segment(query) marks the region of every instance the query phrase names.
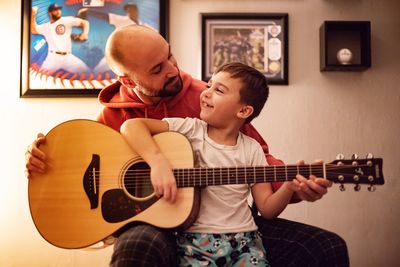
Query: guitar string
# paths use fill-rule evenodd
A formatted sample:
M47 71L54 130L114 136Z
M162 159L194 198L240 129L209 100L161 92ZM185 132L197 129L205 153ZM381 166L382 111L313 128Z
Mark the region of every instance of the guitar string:
M172 171L196 172L204 172L204 173L213 171L222 172L227 172L233 170L236 174L236 168L238 171L249 172L253 172L255 168L258 172L264 172L264 167L266 173L269 172L273 173L275 172L297 172L298 169L301 171L305 171L309 172L310 168L310 164L306 167L300 166L297 170L297 166L289 166L288 164L286 169L285 166L269 166L263 167L265 166L243 167L231 167L199 168L190 168L192 167L184 168L173 168ZM353 166L341 166L331 165L333 166L326 165L326 171L349 169L353 169L357 167L365 167L368 165L359 165L355 167ZM126 173L141 174L139 173L147 174L150 172L150 168L142 169L135 169L131 170L128 168L124 168L126 169L121 169L121 172ZM311 169L315 171L316 170L323 172L322 165L311 165ZM105 174L105 172L101 171L94 171L97 173Z
M254 168L250 167L215 168L175 168L171 170L174 172L179 172L176 174L180 175L180 171L181 172L186 175L195 173L196 175L201 174L208 175L206 174L216 173L222 175L231 174L231 172L235 173L243 174L247 173L251 174L255 172L263 174L272 174L276 173L278 174L293 173L297 174L298 173L297 169L284 169L284 167L274 168L268 169L267 167L264 171L264 167L258 167L258 166ZM136 169L132 170L128 169L122 170L121 173L123 173L127 176L132 176L149 175L151 171L149 167L148 169ZM328 167L327 165L326 169L327 171L349 169L354 169L354 167ZM319 172L318 174L323 174L323 169L311 167L311 174ZM112 174L116 172L106 172L101 170L99 171L90 172L90 173L103 174L103 175ZM302 172L309 172L310 168L309 167L305 168L299 168L299 175ZM360 164L358 167L362 167Z
M125 187L129 188L130 186L137 187L143 185L147 185L151 184L149 175L151 170L147 169L145 170L129 170L125 173L131 173L136 171L136 173L141 173L138 175L125 175L124 183ZM192 173L188 173L183 177L179 176L175 178L180 182L184 184L196 185L200 185L200 181L201 179L201 184L205 185L209 184L209 178L208 180L203 177L198 178L197 175L205 174L201 168L195 169L196 168L186 169L191 170L196 169ZM241 184L251 183L255 180L254 176L264 176L264 171L250 171L249 174L250 178L248 179L239 178ZM223 184L230 184L232 180L236 181L236 177L229 177L227 172L223 173L220 173L220 177L214 179ZM277 174L276 177L276 181L286 181L287 174ZM238 172L239 175L244 175L248 172L242 168L242 172ZM338 175L350 176L350 174L342 173L334 173ZM362 179L369 176L365 175L359 175L359 178ZM347 167L345 166L340 166L340 168L335 167L334 169L342 169ZM313 173L316 175L323 174L322 173ZM104 181L101 181L102 184L105 185ZM293 173L297 175L297 172ZM288 179L289 181L292 179Z

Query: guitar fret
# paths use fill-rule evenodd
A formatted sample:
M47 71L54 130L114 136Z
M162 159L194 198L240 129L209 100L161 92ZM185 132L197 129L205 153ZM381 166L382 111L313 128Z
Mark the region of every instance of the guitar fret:
M277 181L276 174L276 165L272 166L274 167L274 181L276 182Z
M239 175L237 174L237 167L235 167L235 173L236 173L236 177L238 177ZM236 178L237 179L237 178Z
M236 175L232 174L232 178L234 175L236 178L236 184L240 183L239 182L238 178L239 178L236 172Z
M215 185L215 169L213 169L213 185Z
M266 166L264 166L263 171L263 175L264 173L263 177L263 181L266 182Z
M182 183L179 175L179 169L175 169L174 171L173 169L174 175L175 176L177 181L178 187L182 187Z
M287 165L285 165L285 180L288 181L287 169Z
M205 169L206 173L206 184L208 187L208 174L207 169Z

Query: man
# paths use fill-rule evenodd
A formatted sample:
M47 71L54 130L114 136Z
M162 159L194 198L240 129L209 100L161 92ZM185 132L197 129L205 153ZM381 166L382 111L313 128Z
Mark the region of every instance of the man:
M82 28L82 33L78 35L73 35L77 41L85 41L88 39L89 25L88 21L78 18L70 16L62 17L62 6L55 4L51 4L48 8L48 13L50 20L50 22L38 25L36 22L37 7L32 7L31 28L31 34L39 34L43 35L48 45L48 54L41 67L42 70L55 71L59 69L63 69L68 72L73 73L77 73L90 72L89 67L79 58L72 54L72 49L71 36L73 27L78 27Z
M100 101L105 107L98 117L99 121L117 130L127 118L146 117L158 119L166 117L198 117L200 111L199 96L206 86L204 82L194 79L189 75L179 70L177 63L171 52L169 44L156 32L144 26L132 25L118 30L111 34L106 46L106 55L108 63L113 71L119 76L118 81L102 90L99 96ZM314 227L280 219L268 221L255 217L263 237L263 242L268 252L269 260L272 266L348 266L348 256L345 242L337 235ZM175 237L171 231L159 229L149 225L143 224L126 229L117 239L111 261L111 266L175 266L177 261ZM327 187L331 186L330 181L312 176L310 180L298 175L301 182L298 197L303 200L314 201L321 198L327 191ZM39 147L45 140L43 135L39 134L37 139L29 146L26 155L26 165L28 178L31 172L44 172L46 168L44 154ZM250 124L246 124L241 131L257 140L262 146L269 164L274 166L283 162L276 159L268 153L268 146L262 138ZM170 185L165 184L163 191L170 191ZM275 188L280 185L275 184Z

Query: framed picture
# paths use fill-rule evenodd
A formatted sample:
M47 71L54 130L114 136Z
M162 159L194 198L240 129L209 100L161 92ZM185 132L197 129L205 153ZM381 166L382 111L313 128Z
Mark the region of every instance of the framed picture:
M215 69L221 65L230 62L238 61L244 63L257 69L265 75L271 85L288 85L288 13L202 13L202 78L205 82L211 77Z
M20 97L82 97L97 96L101 89L114 81L116 77L106 64L104 53L106 42L109 35L118 28L132 24L142 24L153 28L167 39L168 19L168 0L137 0L133 2L128 0L28 0L22 2L22 40L21 63L21 82Z

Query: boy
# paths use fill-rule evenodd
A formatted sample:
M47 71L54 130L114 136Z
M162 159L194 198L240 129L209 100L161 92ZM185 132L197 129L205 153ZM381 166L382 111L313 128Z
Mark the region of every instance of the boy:
M171 202L175 201L177 189L171 166L167 159L161 154L151 135L167 131L177 131L183 134L188 138L192 145L195 157L195 167L246 166L254 166L267 165L262 148L255 140L242 134L240 129L244 123L248 123L259 114L268 97L268 88L266 79L263 74L252 68L240 63L229 63L218 68L208 84L207 88L201 95L201 120L193 118L166 118L161 121L149 119L134 119L126 121L121 127L121 133L134 150L151 166L151 181L156 195L162 197ZM250 210L247 201L250 191L262 216L269 219L278 216L284 209L291 199L293 192L298 189L298 183L295 181L286 183L274 194L269 183L261 183L249 185L231 185L209 186L202 189L199 215L194 224L183 233L178 233L177 240L180 259L180 266L213 265L231 265L244 266L252 264L257 264L261 266L269 266L265 256L265 252Z

